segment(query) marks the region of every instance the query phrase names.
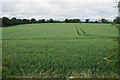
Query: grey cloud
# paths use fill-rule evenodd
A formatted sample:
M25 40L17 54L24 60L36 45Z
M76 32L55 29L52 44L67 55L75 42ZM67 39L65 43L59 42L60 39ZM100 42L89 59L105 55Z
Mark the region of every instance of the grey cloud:
M114 0L45 0L44 1L55 2L75 2L73 1L80 2L114 2ZM43 0L1 0L4 2L42 2Z
M117 17L117 9L114 9L113 6L114 6L112 2L85 2L87 3L83 2L65 2L62 0L60 1L62 2L56 2L53 0L51 0L49 1L46 0L42 2L3 2L2 8L3 16L6 16L11 17L15 16L19 18L30 18L34 17L38 19L39 18L53 18L57 19L70 18L93 18L91 19L96 18L101 18L101 17L113 19L116 15Z
M3 2L2 5L2 12L13 12L17 10L16 5L17 4L12 3L8 2L10 3L7 2Z

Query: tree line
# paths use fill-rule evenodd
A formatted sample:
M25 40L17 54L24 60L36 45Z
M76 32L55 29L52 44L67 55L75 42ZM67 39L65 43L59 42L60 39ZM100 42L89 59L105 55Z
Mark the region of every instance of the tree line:
M111 23L106 19L102 19L98 21L97 20L95 21L90 21L90 19L85 19L85 21L81 21L80 19L66 19L63 21L57 20L53 20L52 18L48 20L43 19L37 20L35 18L29 19L17 19L16 17L10 18L12 19L5 17L1 18L0 17L0 21L2 21L2 27L6 27L11 26L22 24L26 24L39 23ZM118 23L120 23L120 18L118 17L116 17L113 22Z

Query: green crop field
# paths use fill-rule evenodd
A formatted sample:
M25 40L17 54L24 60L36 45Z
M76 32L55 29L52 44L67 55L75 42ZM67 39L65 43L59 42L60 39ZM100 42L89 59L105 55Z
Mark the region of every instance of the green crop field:
M3 45L3 65L8 67L7 68L5 73L11 76L24 77L50 77L48 78L55 77L59 77L63 78L64 77L68 77L72 76L77 78L88 77L86 78L93 77L117 77L114 70L111 65L107 64L103 61L105 57L109 56L111 54L116 54L116 52L112 52L111 50L114 46L116 43L112 40L119 35L116 27L114 27L109 24L100 24L70 23L42 23L40 24L30 24L13 26L13 27L2 28L2 33L3 39L2 37Z

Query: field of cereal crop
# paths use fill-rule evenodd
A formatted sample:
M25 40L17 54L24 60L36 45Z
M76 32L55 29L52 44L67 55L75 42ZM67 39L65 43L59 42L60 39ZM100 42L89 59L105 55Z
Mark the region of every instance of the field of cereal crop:
M40 24L30 24L13 26L13 27L2 28L3 52L2 51L3 59L4 59L4 56L6 60L4 60L3 61L3 65L4 64L8 58L9 61L9 56L13 55L12 60L10 65L7 65L9 74L12 76L23 77L52 77L67 77L72 76L77 77L97 77L104 75L104 77L114 77L114 71L111 66L104 63L98 65L98 63L111 53L116 54L116 53L110 51L110 49L112 49L114 44L117 44L112 39L118 36L118 32L116 27L114 27L109 24L102 24L72 23L42 23ZM94 74L98 75L94 76Z

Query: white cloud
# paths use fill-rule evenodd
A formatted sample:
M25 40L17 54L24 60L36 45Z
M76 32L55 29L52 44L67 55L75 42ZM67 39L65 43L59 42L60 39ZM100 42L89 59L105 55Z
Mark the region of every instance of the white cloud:
M20 1L16 0L1 0L4 2L41 2L45 1L50 2L114 2L118 0L18 0Z
M19 1L13 0L3 0L2 4L2 8L3 16L11 17L26 18L30 18L35 17L36 19L43 18L49 19L50 18L58 19L71 18L80 18L84 19L85 18L96 19L100 18L99 19L103 17L105 18L112 19L116 17L117 15L117 9L112 7L115 6L115 1L113 0L83 0L85 1L81 0L59 0L61 1L54 0L23 0Z

